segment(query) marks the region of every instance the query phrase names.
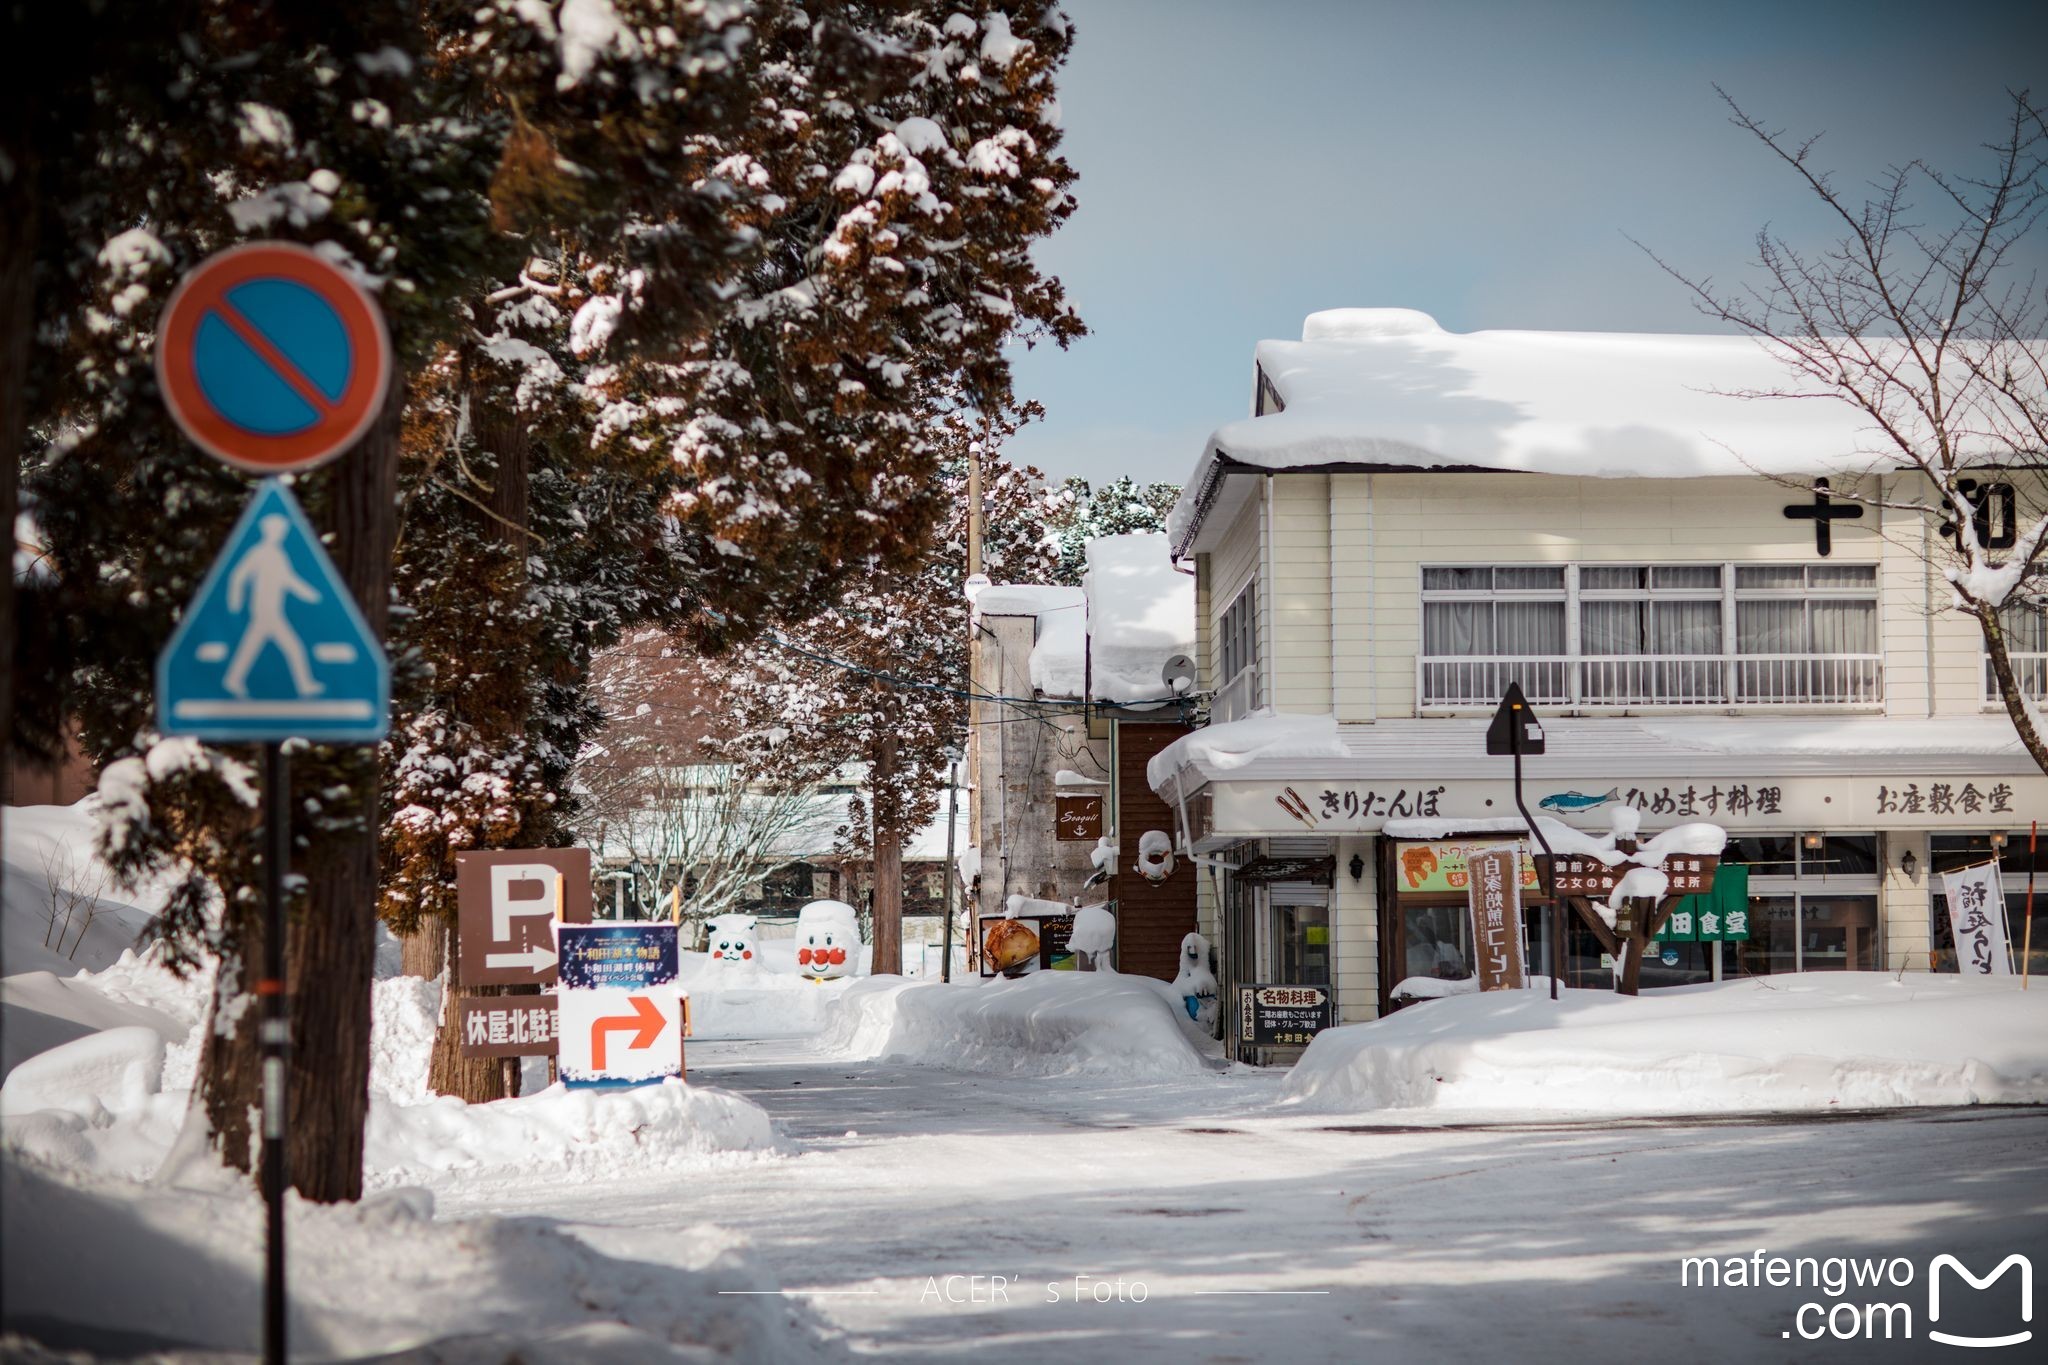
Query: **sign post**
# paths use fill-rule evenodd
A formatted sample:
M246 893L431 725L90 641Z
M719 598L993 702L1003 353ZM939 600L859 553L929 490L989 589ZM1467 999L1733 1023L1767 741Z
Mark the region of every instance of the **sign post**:
M1512 755L1515 803L1529 831L1545 852L1544 866L1551 862L1551 848L1527 806L1523 788L1522 755L1545 753L1545 737L1517 681L1510 681L1486 735L1488 755ZM1564 920L1559 899L1545 872L1545 890L1548 895L1552 945L1550 981L1551 1000L1557 1000L1564 963Z
M261 979L262 1190L266 1206L264 1360L279 1365L286 1359L284 1190L290 1026L285 984L283 886L291 847L286 739L375 744L388 731L389 667L384 652L288 488L272 477L261 484L156 663L158 722L162 734L263 745L263 866L265 937ZM213 255L185 276L165 304L153 350L157 377L169 414L196 446L234 467L271 476L314 468L352 447L382 411L392 366L388 334L378 306L346 272L303 245L254 241Z

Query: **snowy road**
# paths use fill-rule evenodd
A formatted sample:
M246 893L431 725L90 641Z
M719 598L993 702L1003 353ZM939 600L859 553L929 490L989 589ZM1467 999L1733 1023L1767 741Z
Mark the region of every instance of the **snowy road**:
M614 1184L456 1183L440 1193L442 1218L489 1212L555 1219L606 1253L660 1264L705 1222L742 1235L756 1264L842 1329L854 1352L892 1358L997 1362L1075 1361L1634 1360L1655 1352L1687 1359L1845 1360L1926 1356L1926 1265L1948 1251L1982 1274L2013 1250L2048 1271L2048 1111L1986 1109L1810 1121L1519 1123L1439 1128L1271 1112L1280 1074L1244 1072L1156 1084L1007 1081L928 1069L822 1060L806 1040L691 1044L692 1080L732 1088L762 1103L805 1149L800 1156ZM1907 1288L1680 1288L1681 1257L1751 1255L1907 1257ZM1810 1301L1809 1330L1837 1303L1898 1302L1911 1306L1915 1339L1892 1346L1798 1338L1795 1315ZM2016 1276L1980 1294L1949 1290L1942 1328L1994 1327L2016 1314Z

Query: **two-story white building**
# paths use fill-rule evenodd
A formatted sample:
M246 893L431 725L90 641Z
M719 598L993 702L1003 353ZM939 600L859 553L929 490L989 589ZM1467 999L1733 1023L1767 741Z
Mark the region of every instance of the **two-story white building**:
M1640 807L1645 830L1694 817L1729 828L1728 863L1747 866L1752 928L1748 940L1671 943L1644 970L1648 986L1782 971L1938 969L1948 939L1933 873L2002 852L2017 926L2030 820L2048 815L2048 787L1994 702L1975 622L1949 608L1935 520L1880 504L1925 482L1886 459L1845 404L1735 397L1784 382L1776 363L1745 337L1448 332L1409 310L1344 310L1310 316L1301 341L1259 344L1253 413L1211 437L1172 517L1173 552L1196 566L1202 685L1216 691L1211 725L1155 758L1148 775L1205 868L1202 916L1231 982L1311 982L1332 985L1343 1022L1383 1013L1403 979L1470 974L1461 849L1516 822L1509 760L1486 755L1483 731L1508 682L1518 681L1547 729L1547 752L1526 762L1528 805L1593 830L1617 802ZM1573 983L1606 984L1597 944L1572 933L1565 944ZM2038 607L2012 613L2025 648L2048 650ZM1530 959L1550 962L1546 915L1528 916ZM2019 661L2030 687L2048 682L2048 652Z

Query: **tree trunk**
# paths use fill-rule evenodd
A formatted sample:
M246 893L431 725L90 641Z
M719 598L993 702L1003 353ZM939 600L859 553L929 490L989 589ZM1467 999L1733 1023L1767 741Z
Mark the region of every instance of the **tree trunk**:
M0 523L14 528L18 500L17 481L27 430L26 380L33 327L34 268L39 218L37 183L40 171L30 130L29 98L18 90L7 100L7 126L0 130L0 154L10 165L12 173L0 181ZM13 666L17 635L13 571L0 577L0 772L11 773Z
M415 932L403 936L401 943L401 971L406 975L431 980L441 975L447 959L446 950L447 927L437 918L423 921Z
M223 957L209 1007L200 1060L201 1094L212 1142L224 1164L245 1174L257 1174L260 1163L260 1145L253 1120L260 1095L261 1051L259 1037L260 1005L253 988L256 965L264 961L265 939L262 909L255 901L239 902L230 889L227 914L242 921L227 937L239 945L240 961Z
M306 1198L322 1203L361 1198L364 1131L367 1116L372 993L379 882L378 842L380 791L376 749L350 752L355 827L314 841L305 856L306 912L291 925L288 942L292 1037L288 1155L293 1186ZM386 638L397 525L396 478L405 387L403 375L395 375L379 423L335 467L333 495L334 558L375 639Z
M469 381L471 418L479 449L494 457L490 486L481 490L486 532L506 548L518 570L512 575L513 594L525 591L524 562L529 547L531 442L524 423L516 416L491 404L483 387ZM451 969L446 989L448 996L429 1065L428 1086L437 1094L455 1096L469 1103L484 1103L520 1094L519 1059L469 1058L462 1056L459 1013L454 1006L457 993L482 996L534 992L533 988L459 987ZM523 713L507 716L467 717L487 739L501 726L500 738L517 738L529 718ZM459 963L459 925L437 925L448 963ZM461 698L450 699L453 709L461 713Z
M882 813L894 809L896 802L888 795L895 777L896 740L888 737L881 742L871 776L871 810L875 813L873 831L874 885L872 919L872 973L897 975L902 972L902 916L903 886L900 833Z
M428 1086L435 1094L456 1096L469 1103L483 1103L507 1097L505 1069L497 1058L464 1057L461 1050L457 997L461 995L491 996L507 993L502 987L484 986L457 988L451 971L446 989L441 1027L436 1035L428 1072ZM446 938L446 953L451 962L459 961L460 942L459 928L450 928Z

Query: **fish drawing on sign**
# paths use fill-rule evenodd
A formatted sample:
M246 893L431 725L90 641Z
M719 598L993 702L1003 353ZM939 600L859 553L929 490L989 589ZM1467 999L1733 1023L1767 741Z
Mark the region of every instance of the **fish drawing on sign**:
M1546 796L1539 801L1539 808L1558 811L1585 811L1620 799L1620 793L1617 787L1602 795L1589 795L1573 790Z

